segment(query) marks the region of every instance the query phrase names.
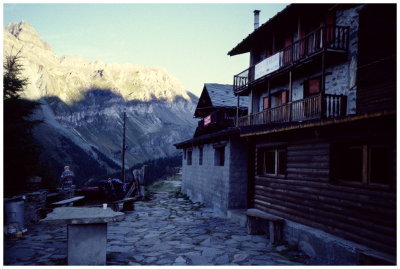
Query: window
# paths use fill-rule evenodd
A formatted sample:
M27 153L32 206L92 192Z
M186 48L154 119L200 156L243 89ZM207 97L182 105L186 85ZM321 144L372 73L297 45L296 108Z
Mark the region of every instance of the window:
M286 172L286 150L283 148L257 148L257 175L262 175L285 176Z
M199 165L202 165L203 163L203 146L200 146L199 149Z
M310 79L306 80L303 85L304 87L304 98L319 94L321 91L321 77L316 77L318 78Z
M214 165L217 166L224 166L225 154L225 147L217 147L216 149L215 147L214 161Z
M341 182L371 184L389 185L393 182L394 174L394 154L392 148L387 145L360 144L358 145L334 145L332 149L332 167L331 171L334 180Z
M394 159L392 154L392 150L390 147L378 146L371 146L369 149L369 183L376 184L384 184L386 185L391 183L392 176L394 169Z
M193 151L189 150L187 152L187 165L192 165L192 152Z
M220 141L222 142L215 143L213 144L214 152L214 165L217 166L224 166L225 156L225 146L227 145L228 141Z
M263 100L263 108L264 110L269 108L269 101L268 97L264 97Z
M183 149L183 157L185 161L186 159L186 149Z
M271 95L271 107L277 107L287 103L288 101L288 91L286 90L285 90L272 94ZM268 98L266 98L267 100L264 99L264 101L268 102Z

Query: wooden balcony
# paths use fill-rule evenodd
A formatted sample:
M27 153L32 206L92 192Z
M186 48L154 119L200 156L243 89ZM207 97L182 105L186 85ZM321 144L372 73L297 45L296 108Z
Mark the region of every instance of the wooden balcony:
M205 125L205 123L204 125L205 119L200 120L198 123L198 127L216 126L215 125L226 127L230 127L235 125L235 116L231 116L227 113L223 111L219 111L219 110L211 113L210 116L209 123Z
M194 136L195 137L206 134L217 132L226 129L230 127L234 127L236 123L236 117L231 115L233 114L226 111L225 111L218 110L213 112L208 116L198 122L198 126L196 129Z
M322 96L321 94L319 95L292 102L276 107L264 110L260 112L238 118L238 126L240 127L244 126L268 124L273 123L299 122L317 119L338 117L346 115L347 103L347 96L326 94Z
M303 38L284 48L275 54L263 60L238 74L234 76L233 88L235 93L243 91L251 84L261 79L283 70L290 66L294 66L306 61L324 51L341 52L347 52L349 39L349 27L332 25L328 25L319 28L316 30L308 34Z

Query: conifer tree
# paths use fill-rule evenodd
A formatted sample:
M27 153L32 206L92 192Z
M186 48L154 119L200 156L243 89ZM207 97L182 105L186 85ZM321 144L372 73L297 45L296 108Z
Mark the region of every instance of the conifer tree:
M28 79L23 77L21 73L23 69L21 64L20 51L15 55L11 55L5 56L5 60L3 64L3 103L4 107L3 111L4 135L4 176L4 194L6 197L15 194L24 189L27 177L35 175L38 168L40 152L38 146L35 144L32 133L32 129L41 121L33 120L29 118L35 110L40 104L37 102L26 100L21 98L21 94L28 84Z

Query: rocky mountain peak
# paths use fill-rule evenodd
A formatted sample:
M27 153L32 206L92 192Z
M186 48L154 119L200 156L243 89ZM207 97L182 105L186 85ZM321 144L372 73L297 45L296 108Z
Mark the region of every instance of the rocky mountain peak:
M38 33L34 28L32 25L25 21L20 21L22 22L15 23L11 23L5 27L5 31L9 33L17 39L23 42L36 46L40 47L43 49L52 51L50 45L43 41Z
M5 56L21 50L21 56L23 60L25 76L31 81L23 96L29 99L36 99L48 96L57 96L64 102L68 104L78 101L90 90L107 90L119 95L128 101L133 100L143 101L160 100L172 101L179 97L191 101L190 97L178 79L173 76L163 67L148 67L139 65L127 64L122 65L114 63L106 64L98 60L90 62L79 56L64 56L60 57L53 52L48 44L43 41L38 33L29 23L24 21L17 23L12 23L4 28L4 48Z

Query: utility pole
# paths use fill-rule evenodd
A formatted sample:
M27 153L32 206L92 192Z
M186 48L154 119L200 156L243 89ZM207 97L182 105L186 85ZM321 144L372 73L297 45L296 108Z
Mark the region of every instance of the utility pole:
M125 183L125 129L126 115L126 111L124 108L123 121L123 135L122 152L122 168L121 177L123 182Z

